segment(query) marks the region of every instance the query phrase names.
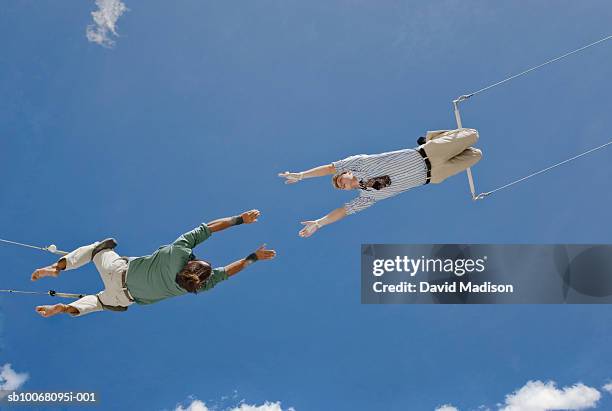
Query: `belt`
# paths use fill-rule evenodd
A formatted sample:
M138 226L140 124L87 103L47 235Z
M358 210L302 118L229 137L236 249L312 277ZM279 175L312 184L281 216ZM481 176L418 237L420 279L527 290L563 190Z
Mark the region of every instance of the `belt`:
M130 302L134 302L135 300L134 299L128 291L126 279L127 279L127 274L129 266L122 271L121 276L122 285L122 289L125 295ZM120 257L123 259L128 263L129 263L129 259L125 257Z
M422 147L417 150L424 160L427 169L427 173L426 182L423 184L429 184L429 183L431 179L431 163L423 147Z

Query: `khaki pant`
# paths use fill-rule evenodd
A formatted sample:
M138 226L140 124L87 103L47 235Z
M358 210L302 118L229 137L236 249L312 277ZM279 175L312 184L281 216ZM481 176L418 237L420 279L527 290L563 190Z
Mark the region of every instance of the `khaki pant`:
M125 309L133 303L126 295L123 288L122 275L128 267L127 261L121 257L112 249L104 249L96 254L93 261L105 286L104 290L96 295L88 295L72 303L67 304L79 310L79 316L107 308L112 309ZM62 258L66 260L66 270L70 270L78 268L92 261L91 257L93 250L99 243L97 242L92 244L78 248Z
M477 141L479 137L477 130L473 129L464 128L454 130L434 132L429 132L426 138L427 142L422 146L424 149L431 163L431 183L441 183L446 179L471 167L477 163L482 157L482 151L472 147Z

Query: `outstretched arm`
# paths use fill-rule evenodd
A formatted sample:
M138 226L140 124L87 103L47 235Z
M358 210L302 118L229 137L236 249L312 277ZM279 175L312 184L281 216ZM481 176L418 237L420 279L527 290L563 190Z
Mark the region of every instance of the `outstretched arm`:
M210 237L212 233L226 229L232 226L244 223L253 223L257 221L260 215L259 210L251 210L242 213L238 216L224 218L212 221L206 224L202 224L194 229L182 235L173 242L173 245L192 249Z
M261 214L259 210L254 209L249 211L244 212L237 216L223 218L212 221L207 224L211 232L218 232L233 226L243 224L243 223L248 224L256 222Z
M305 221L301 223L305 226L298 234L302 237L309 237L320 228L326 225L334 223L342 219L347 216L346 207L341 207L334 210L325 216L317 220Z
M316 167L306 171L295 173L287 171L283 173L280 173L277 175L286 179L285 184L292 184L297 182L303 179L309 178L320 177L335 174L337 170L333 164L329 164L317 167Z
M226 274L230 277L236 274L244 269L253 263L260 260L267 260L272 259L276 256L276 252L273 250L267 250L265 244L260 247L253 253L242 259L234 262L226 266L225 269Z

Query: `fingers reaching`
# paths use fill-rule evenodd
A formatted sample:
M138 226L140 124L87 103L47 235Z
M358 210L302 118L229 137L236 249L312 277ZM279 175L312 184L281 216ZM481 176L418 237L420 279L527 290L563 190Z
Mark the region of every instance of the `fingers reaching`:
M273 250L263 250L260 258L261 259L265 260L274 258L276 256L276 252Z
M252 223L257 222L258 218L260 217L261 213L259 210L255 209L241 213L241 217L243 218L244 223L248 224Z
M318 227L315 221L304 221L306 222L301 222L305 227L300 230L299 235L301 237L305 238L309 237L316 231L317 231Z
M277 174L280 177L282 177L286 179L285 184L292 184L296 183L302 179L304 174L300 173L294 173L287 171L286 172Z
M275 250L270 250L266 249L266 244L264 244L258 248L256 252L257 258L260 260L265 260L275 258L276 254Z

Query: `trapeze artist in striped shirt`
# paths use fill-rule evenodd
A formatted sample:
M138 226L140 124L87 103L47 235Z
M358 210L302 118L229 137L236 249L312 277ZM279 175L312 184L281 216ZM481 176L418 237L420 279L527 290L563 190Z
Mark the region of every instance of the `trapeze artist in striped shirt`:
M430 131L418 140L419 146L413 149L405 149L373 155L357 155L299 173L287 172L278 174L286 179L285 184L297 183L303 179L331 175L333 186L340 190L359 190L359 195L343 206L316 220L301 222L305 226L298 234L303 237L309 237L321 227L335 222L351 214L364 210L378 201L391 197L415 187L431 183L437 184L454 175L475 165L482 157L482 151L472 147L480 137L475 129L462 128L454 130Z

